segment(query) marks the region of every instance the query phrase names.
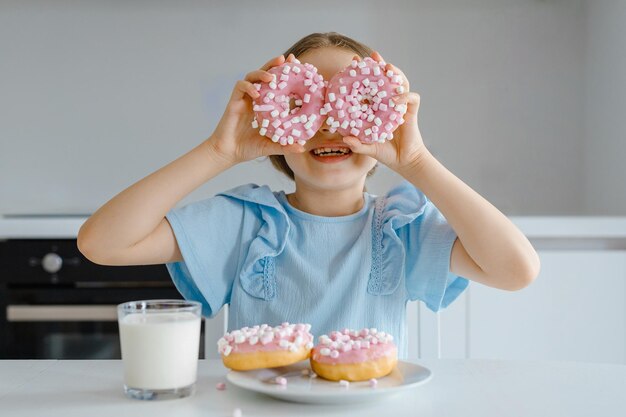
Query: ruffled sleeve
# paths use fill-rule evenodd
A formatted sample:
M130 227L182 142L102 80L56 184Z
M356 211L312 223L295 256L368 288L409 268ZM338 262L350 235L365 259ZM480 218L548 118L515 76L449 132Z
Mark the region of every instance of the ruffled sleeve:
M450 259L452 246L456 238L456 234L439 211L425 195L408 182L404 181L384 196L378 198L376 202L373 225L373 260L368 292L377 295L386 295L395 292L403 280L409 300L422 300L430 310L436 311L447 306L459 296L468 284L468 280L450 273Z
M177 290L186 298L202 302L204 316L212 317L229 301L234 286L238 280L247 293L257 298L270 299L275 295L275 283L273 271L273 258L283 251L289 228L287 216L269 188L265 186L260 187L254 184L247 184L219 194L214 197L171 210L166 216L173 230L184 261L166 264Z

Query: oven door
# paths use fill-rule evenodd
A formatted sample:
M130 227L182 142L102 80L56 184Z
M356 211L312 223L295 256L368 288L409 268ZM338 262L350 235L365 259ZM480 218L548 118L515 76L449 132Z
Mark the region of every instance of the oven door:
M180 294L173 288L131 288L85 289L41 288L13 289L6 291L5 319L2 331L3 339L0 355L4 359L117 359L121 358L116 306L123 301L146 299L181 299ZM202 336L199 357L203 359L204 345ZM85 304L85 300L91 300L90 304ZM204 324L202 330L204 335Z

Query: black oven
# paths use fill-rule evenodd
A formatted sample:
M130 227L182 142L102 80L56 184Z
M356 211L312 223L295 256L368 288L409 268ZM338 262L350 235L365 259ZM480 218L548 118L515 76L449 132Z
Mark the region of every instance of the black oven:
M107 267L94 264L82 256L77 248L75 239L9 239L0 242L0 359L116 359L121 358L116 311L116 305L125 301L145 299L181 299L180 295L174 286L164 265L121 267ZM204 357L204 337L201 336L200 358Z

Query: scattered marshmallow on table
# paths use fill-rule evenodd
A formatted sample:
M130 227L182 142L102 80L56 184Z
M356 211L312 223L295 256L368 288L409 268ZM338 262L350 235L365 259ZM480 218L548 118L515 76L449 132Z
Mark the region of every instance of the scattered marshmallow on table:
M226 389L226 387L225 383L221 382L218 382L216 385L216 389L222 391Z

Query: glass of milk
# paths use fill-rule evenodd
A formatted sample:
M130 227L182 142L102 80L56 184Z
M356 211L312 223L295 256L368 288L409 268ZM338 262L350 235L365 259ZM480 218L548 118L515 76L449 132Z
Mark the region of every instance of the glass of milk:
M117 307L124 375L124 388L127 396L134 399L151 400L187 397L194 392L198 365L201 318L201 304L193 301L177 300L146 300L126 302Z

